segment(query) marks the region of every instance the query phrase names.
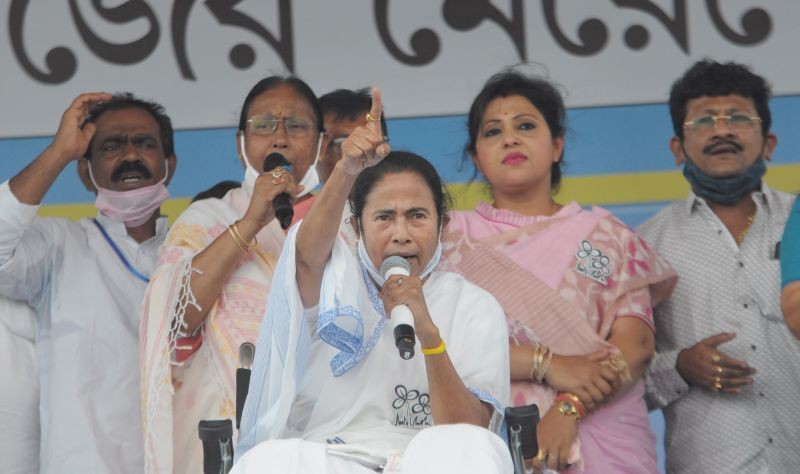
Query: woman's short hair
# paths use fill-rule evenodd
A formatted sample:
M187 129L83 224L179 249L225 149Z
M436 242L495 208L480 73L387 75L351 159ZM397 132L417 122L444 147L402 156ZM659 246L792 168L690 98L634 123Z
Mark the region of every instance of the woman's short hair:
M421 156L405 151L393 151L377 165L362 170L355 182L349 196L349 202L353 215L357 217L360 223L364 207L368 196L374 188L386 175L407 172L415 173L425 181L432 193L437 214L438 222L441 226L442 220L452 207L452 200L445 188L442 180L431 163Z

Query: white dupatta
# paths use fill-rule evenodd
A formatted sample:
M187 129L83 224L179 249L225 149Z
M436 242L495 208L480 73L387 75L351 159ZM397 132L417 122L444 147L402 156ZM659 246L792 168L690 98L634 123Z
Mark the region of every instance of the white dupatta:
M300 225L295 225L288 234L280 256L270 292L257 345L247 401L244 408L239 434L239 441L235 454L237 460L256 444L282 437L290 411L309 359L311 342L311 329L306 320L296 281L296 235ZM331 361L331 371L336 376L343 375L367 355L379 338L386 320L377 288L368 278L350 248L341 237L337 237L323 275L316 326L316 336L339 351Z

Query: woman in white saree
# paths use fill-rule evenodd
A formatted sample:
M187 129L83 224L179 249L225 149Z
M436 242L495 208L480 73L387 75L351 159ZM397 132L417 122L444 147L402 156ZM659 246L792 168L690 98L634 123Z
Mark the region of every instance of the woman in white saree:
M485 428L497 429L509 394L507 334L502 311L494 297L455 274L435 271L441 252L440 236L447 211L446 198L440 178L428 161L410 153L390 152L380 131L380 96L376 89L366 127L359 127L342 145L343 156L302 223L290 231L278 265L257 347L249 393L244 411L234 472L262 472L268 465L270 473L321 472L369 472L380 465L384 472L510 472L510 454L500 438ZM414 317L417 356L405 361L398 354L388 317L396 306L407 305ZM357 258L337 235L341 211L349 194L352 213L350 220L359 239ZM388 256L402 256L411 266L410 276L395 275L385 279L377 269Z

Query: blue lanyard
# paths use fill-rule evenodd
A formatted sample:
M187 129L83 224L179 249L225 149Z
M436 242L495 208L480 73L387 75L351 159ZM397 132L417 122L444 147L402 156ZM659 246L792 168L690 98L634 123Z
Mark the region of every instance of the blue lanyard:
M101 224L94 218L93 222L109 244L120 260L132 275L138 279L149 284L150 278L144 275L134 268L130 262L129 262Z

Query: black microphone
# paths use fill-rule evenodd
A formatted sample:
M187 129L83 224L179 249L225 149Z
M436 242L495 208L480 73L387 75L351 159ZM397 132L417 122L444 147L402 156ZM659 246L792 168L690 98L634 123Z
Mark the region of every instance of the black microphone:
M415 336L413 315L410 309L405 305L397 305L391 311L391 319L393 327L395 342L401 358L406 359L411 359L414 355ZM380 270L386 280L393 275L410 276L410 265L407 260L399 256L390 256L383 261Z
M287 229L291 224L294 214L291 196L287 193L281 193L273 198L272 205L275 212L275 216L283 230ZM263 164L263 168L264 172L268 172L278 167L285 166L291 166L290 164L282 154L275 152L267 156Z

